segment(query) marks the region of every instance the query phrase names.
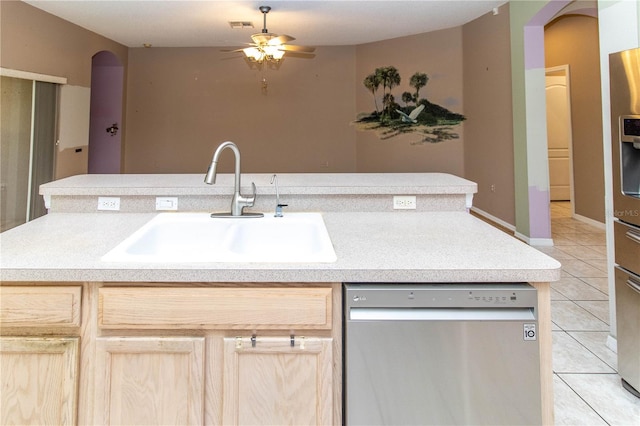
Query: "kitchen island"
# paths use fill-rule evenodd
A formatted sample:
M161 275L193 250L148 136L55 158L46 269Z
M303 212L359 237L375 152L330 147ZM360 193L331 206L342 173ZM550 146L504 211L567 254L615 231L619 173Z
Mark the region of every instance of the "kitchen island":
M279 175L281 201L290 205L284 211L321 211L338 260L332 263L149 263L103 262L101 257L155 216L156 197L176 197L178 211L210 211L227 209L233 187L231 175L220 175L218 185L204 186L201 175L147 175L77 176L42 186L41 191L51 211L46 216L1 234L2 301L0 305L3 345L42 355L42 346L59 348L46 353L64 354L69 370L58 384L63 400L55 423L116 423L142 421L147 413L138 407L147 397L164 410L153 410L156 421L200 424L244 423L259 419L276 422L294 418L305 423L341 424L341 282L400 283L444 283L529 282L538 289L541 385L544 423L552 423L550 282L560 279L560 263L468 214L476 184L448 174L283 175ZM287 380L301 383L297 392L285 395L291 405L255 411L257 399L289 392L273 385L283 378L265 377L255 368L280 365L282 356L293 356L313 352L312 362L299 357L300 365L284 373ZM269 184L271 175L243 175L244 182L256 182L258 197L254 210L271 214L275 205L275 188ZM126 382L137 371L181 370L187 376L160 375L153 390ZM416 196L416 210L393 210L393 195ZM96 211L97 197L120 197L120 211ZM21 423L38 422L35 412L32 417L16 417Z

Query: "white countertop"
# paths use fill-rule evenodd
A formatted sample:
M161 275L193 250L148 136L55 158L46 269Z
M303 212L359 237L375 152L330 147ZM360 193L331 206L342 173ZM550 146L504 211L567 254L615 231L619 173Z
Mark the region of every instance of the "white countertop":
M332 173L298 174L278 173L278 183L281 194L317 195L367 194L472 194L477 192L477 183L450 174L440 173ZM45 184L40 187L40 194L48 197L58 195L72 196L109 195L199 195L228 194L233 192L234 174L219 174L214 185L204 185L204 170L202 174L139 174L103 175L78 175ZM254 181L260 193L274 193L274 186L270 184L272 174L243 174L242 179L243 193Z
M140 281L163 282L415 282L544 282L560 280L560 265L557 261L465 212L410 212L398 211L377 213L324 213L323 217L331 238L338 260L334 263L283 264L233 263L176 263L172 264L118 263L101 262L101 257L153 217L156 213L61 213L51 214L0 234L0 273L3 281Z

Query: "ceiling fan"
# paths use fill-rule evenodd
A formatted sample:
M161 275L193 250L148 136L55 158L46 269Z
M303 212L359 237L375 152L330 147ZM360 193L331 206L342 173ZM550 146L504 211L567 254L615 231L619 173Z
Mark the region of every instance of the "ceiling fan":
M259 9L263 16L263 28L261 33L251 35L252 43L248 43L251 47L233 50L233 52L242 51L250 61L259 63L268 62L279 62L284 56L285 52L293 52L295 57L308 58L313 58L315 49L314 47L285 44L296 39L288 35L280 35L269 32L266 27L266 16L272 8L269 6L260 6Z

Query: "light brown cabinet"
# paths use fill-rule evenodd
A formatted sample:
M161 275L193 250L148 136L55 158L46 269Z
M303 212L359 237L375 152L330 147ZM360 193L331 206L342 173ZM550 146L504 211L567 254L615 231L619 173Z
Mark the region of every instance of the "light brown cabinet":
M82 289L81 285L52 285L0 285L0 323L2 327L2 334L22 334L30 330L34 331L39 334L45 334L53 332L65 333L77 331L81 321L80 313Z
M247 338L224 338L223 417L223 424L252 424L327 425L332 423L332 391L333 387L332 366L332 338L282 337L268 337L254 340Z
M222 425L240 424L318 424L327 425L332 423L332 338L250 337L222 338L224 351L220 359L215 353L205 354L205 339L197 337L110 337L97 339L96 346L94 425L170 424L189 425L209 424L205 419L205 388L212 389L215 385L205 383L207 365L222 365L222 417ZM220 412L220 407L211 407L213 412Z
M332 286L254 285L244 286L133 286L106 285L98 289L97 316L95 399L93 418L94 424L139 424L146 419L155 424L332 424L334 414L333 293Z
M178 425L265 424L327 425L341 423L340 284L188 284L166 283L24 283L3 283L0 287L2 402L0 409L2 424L61 425L86 424L103 425L174 424Z
M96 339L96 352L94 418L93 425L135 425L144 424L167 425L203 425L204 380L204 338L177 337L173 338L153 337L109 337Z
M0 291L0 424L41 425L74 425L77 419L77 394L79 379L79 342L80 310L82 289L81 285L63 285L58 282L50 285L35 286L25 285L1 285Z
M0 425L74 425L76 420L76 400L78 377L78 338L50 337L0 337L0 384L1 388L0 409Z
M304 287L263 286L239 287L99 287L98 323L101 329L166 329L170 330L191 329L287 330L294 329L330 330L332 326L332 287L316 287L312 285Z
M213 424L264 424L327 425L332 423L333 403L332 338L304 337L210 337L116 337L98 338L96 342L95 399L93 406L93 424L99 425L175 424L184 425ZM207 370L219 370L221 374L207 374ZM209 340L209 350L205 351L205 340ZM207 395L206 389L213 392Z

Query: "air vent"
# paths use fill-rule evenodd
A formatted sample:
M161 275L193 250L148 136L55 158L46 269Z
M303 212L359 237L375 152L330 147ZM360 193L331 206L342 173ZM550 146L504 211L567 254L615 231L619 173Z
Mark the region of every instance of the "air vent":
M233 29L255 28L252 22L248 21L230 21L229 24L232 29Z

